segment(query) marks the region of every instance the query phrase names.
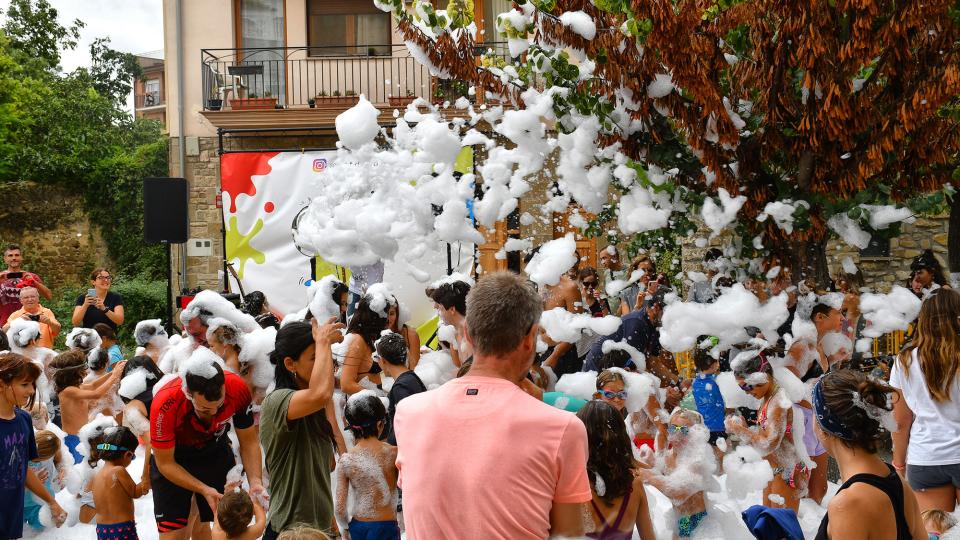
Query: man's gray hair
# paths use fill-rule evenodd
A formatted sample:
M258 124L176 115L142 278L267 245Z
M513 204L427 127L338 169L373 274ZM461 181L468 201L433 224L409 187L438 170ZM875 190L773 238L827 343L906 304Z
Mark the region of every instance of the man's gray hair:
M500 356L510 353L517 348L535 323L539 321L543 308L543 301L532 283L520 275L506 271L487 274L471 290L467 298L466 327L476 352L483 355Z
M36 287L26 286L28 287L23 287L20 291L20 297L22 297L26 292L31 291L35 293L39 296L39 291Z

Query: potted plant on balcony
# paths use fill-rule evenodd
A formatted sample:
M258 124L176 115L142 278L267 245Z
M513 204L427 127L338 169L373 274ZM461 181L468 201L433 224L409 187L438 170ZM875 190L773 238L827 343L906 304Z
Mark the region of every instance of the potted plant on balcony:
M268 90L261 99L256 93L250 93L247 98L230 99L230 105L233 110L268 110L275 109L277 105L277 100Z
M359 102L359 97L354 90L350 89L351 90L346 90L345 95L343 99L343 104L351 107Z
M405 96L389 96L389 102L390 106L395 107L404 107L410 103L412 103L416 98L412 90L407 90Z
M211 89L211 94L207 101L207 109L214 111L220 111L223 106L223 100L220 94L220 89L215 78L214 78Z
M432 99L432 103L437 106L442 106L446 101L446 93L443 87L439 84L437 84L434 89Z
M312 98L310 99L308 99L308 105L310 109L316 108L316 99Z

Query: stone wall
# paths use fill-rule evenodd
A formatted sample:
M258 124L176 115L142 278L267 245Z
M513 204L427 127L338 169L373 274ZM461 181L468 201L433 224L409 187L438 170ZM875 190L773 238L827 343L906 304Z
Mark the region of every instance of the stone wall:
M98 229L92 225L84 210L83 197L62 187L37 184L30 182L13 183L0 184L0 199L8 202L0 210L0 245L5 246L10 243L18 243L23 251L25 268L42 276L46 284L52 288L89 283L89 272L99 266L111 266L106 245Z

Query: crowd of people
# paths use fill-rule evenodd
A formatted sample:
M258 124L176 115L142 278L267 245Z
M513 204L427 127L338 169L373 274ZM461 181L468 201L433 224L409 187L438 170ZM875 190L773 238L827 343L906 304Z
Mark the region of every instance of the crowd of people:
M960 489L960 295L951 289L935 256L927 251L914 260L907 287L921 304L902 350L883 357L867 346L872 322L860 305L862 281L858 273L840 270L826 289L792 276L788 259L769 258L748 274L719 248L706 251L703 272L690 278L684 299L648 253L625 264L614 246L600 250L600 269L575 264L552 284L538 286L519 273L493 271L476 280L455 273L427 287L440 327L424 344L381 272L359 290L328 275L305 288L305 309L284 315L270 309L262 292L247 295L239 307L212 291L202 291L178 315L183 333L169 336L159 318L134 323L135 352L123 353L116 332L125 323L122 298L109 291L113 275L102 267L91 274L91 289L77 299L65 350L52 350L63 325L39 301L52 295L39 276L22 270L22 250L9 246L0 278L4 335L0 372L0 538L77 523L95 523L98 539L129 539L154 529L161 538L399 539L584 537L599 539L716 538L750 534L758 538L802 538L801 499L826 507L815 538L934 538L953 528ZM690 370L661 341L665 314L681 303L710 305L739 290L761 304L784 302L784 320L776 332L749 325L730 335L694 335ZM731 524L717 493L749 503ZM150 496L155 522L135 522L135 507ZM831 491L827 470L835 462L841 484ZM657 515L657 496L669 501L664 515ZM557 330L557 309L568 317Z

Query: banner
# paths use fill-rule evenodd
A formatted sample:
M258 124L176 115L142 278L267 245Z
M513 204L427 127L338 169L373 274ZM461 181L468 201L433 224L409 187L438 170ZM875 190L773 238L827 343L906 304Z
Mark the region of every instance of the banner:
M228 153L221 156L221 192L226 241L225 248L227 260L238 274L245 294L258 290L264 293L271 307L284 314L300 310L306 305L305 284L311 279L310 258L299 251L293 241L292 228L298 215L323 188L325 181L324 171L337 155L335 151L316 152L268 152ZM415 327L435 316L431 301L423 294L427 283L413 279L405 265L388 262L385 267L385 279L408 312L404 315ZM418 261L418 269L427 273L428 282L446 275L447 245L439 242L435 250L426 253ZM468 273L473 261L473 244L454 244L452 248L452 261L456 272ZM317 277L335 272L337 267L317 258ZM236 281L231 277L231 290L239 292Z

